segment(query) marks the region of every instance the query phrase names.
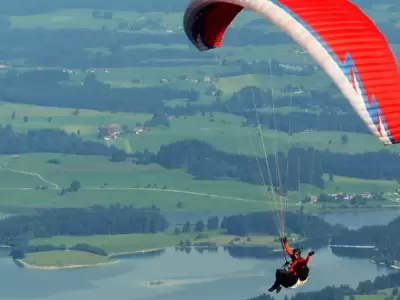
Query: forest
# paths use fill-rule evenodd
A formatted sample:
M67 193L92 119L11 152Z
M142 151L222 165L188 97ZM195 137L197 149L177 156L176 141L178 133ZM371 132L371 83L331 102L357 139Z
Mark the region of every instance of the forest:
M163 231L168 227L168 223L157 207L145 208L135 208L131 205L127 206L116 204L108 207L104 207L97 205L87 208L62 208L36 209L35 213L30 215L18 215L0 220L0 244L12 246L16 247L27 246L28 241L33 238L41 238L64 235L80 236L140 233L153 233Z
M111 157L121 155L125 155L124 151L112 146L109 147L103 143L91 141L84 141L78 134L67 134L64 130L56 129L31 129L26 132L28 133L15 133L11 125L1 126L0 124L0 138L2 142L0 145L0 154L11 154L34 153L40 152L45 153L58 153L82 155L102 155Z
M272 153L268 157L269 169L265 160L243 155L226 153L203 141L186 139L170 144L161 146L159 151L155 154L148 151L134 153L137 159L136 163L142 164L155 163L169 169L184 169L198 180L227 179L239 180L244 182L261 185L265 179L267 185L271 183L277 188L281 181L284 188L283 192L299 189L299 183L308 183L323 189L325 184L323 174L369 179L400 180L400 174L400 156L388 151L370 152L355 154L332 152L328 150L322 151L311 148L306 149L295 147L289 148L287 155L281 152L277 154L277 159ZM275 170L277 161L281 172L279 178L276 173L271 171L271 180L267 169ZM261 170L263 176L259 175Z
M93 74L86 77L83 86L64 85L59 83L64 81L68 81L68 74L56 70L47 72L29 71L21 73L10 71L0 81L1 96L3 100L12 103L21 103L42 106L67 107L77 109L92 109L102 111L144 112L153 113L161 110L164 106L163 101L177 99L188 99L194 101L199 97L198 91L190 90L174 90L163 87L137 88L132 89L128 88L112 88L108 85L97 80Z
M306 237L308 241L302 242L302 247L309 247L315 249L322 247L327 246L329 242L329 237L334 234L339 235L342 230L342 226L337 225L333 226L329 224L322 219L307 213L299 212L300 213L285 212L285 231L286 235L295 234ZM277 235L275 216L273 212L259 212L246 214L224 217L220 227L227 230L227 234L242 236L246 236L252 234ZM247 256L254 257L256 249L233 249L232 255L239 256ZM263 252L262 246L258 251ZM296 243L291 246L295 246L297 242Z
M331 85L328 90L315 90L298 87L288 84L281 88L280 91L279 100L273 99L271 89L261 89L258 87L250 85L242 88L228 99L225 106L224 103L216 101L212 108L215 110L228 112L228 106L231 113L238 115L248 116L248 111L252 111L256 108L263 108L296 107L304 110L307 109L313 110L322 109L330 113L337 112L346 112L344 113L354 112L354 110L347 100L340 94L335 86ZM302 91L302 93L294 94L297 91Z

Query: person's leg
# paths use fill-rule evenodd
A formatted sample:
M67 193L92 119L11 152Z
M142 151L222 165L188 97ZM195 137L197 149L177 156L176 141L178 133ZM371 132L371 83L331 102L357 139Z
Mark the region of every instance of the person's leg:
M287 272L283 269L277 269L275 275L275 281L273 285L267 290L270 292L271 292L278 289L280 290L280 285L284 277L284 272Z

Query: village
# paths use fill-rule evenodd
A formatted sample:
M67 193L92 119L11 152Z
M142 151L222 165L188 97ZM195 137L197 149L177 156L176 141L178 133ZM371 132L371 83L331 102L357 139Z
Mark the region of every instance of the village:
M389 193L379 192L368 192L354 193L348 194L341 192L328 194L322 193L318 196L313 195L311 196L307 196L300 202L304 203L318 203L323 204L332 203L352 205L359 206L363 206L367 205L369 200L373 201L378 200L376 201L381 201L388 200Z
M136 135L147 132L151 131L151 128L143 126L136 126L132 129L129 129L125 124L121 129L121 125L117 124L109 124L111 125L99 127L97 130L97 134L98 138L101 138L107 141L107 140L111 140L119 138L121 138L123 134L132 134Z

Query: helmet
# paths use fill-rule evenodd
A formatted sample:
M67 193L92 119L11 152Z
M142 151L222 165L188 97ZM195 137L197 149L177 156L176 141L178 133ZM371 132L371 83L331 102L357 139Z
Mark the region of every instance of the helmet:
M297 248L293 250L293 254L296 254L301 255L301 250L298 248Z

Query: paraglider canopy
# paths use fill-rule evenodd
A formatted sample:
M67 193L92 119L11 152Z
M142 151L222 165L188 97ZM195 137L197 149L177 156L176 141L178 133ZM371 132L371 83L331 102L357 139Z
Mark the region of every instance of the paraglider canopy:
M347 0L197 0L191 0L184 15L184 26L185 32L191 42L201 51L220 47L225 31L239 13L245 8L258 13L279 27L303 47L331 78L369 129L383 144L388 145L400 142L400 75L395 58L385 38L372 21L354 4Z

